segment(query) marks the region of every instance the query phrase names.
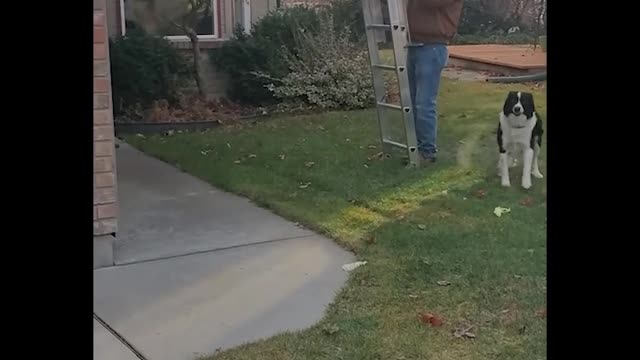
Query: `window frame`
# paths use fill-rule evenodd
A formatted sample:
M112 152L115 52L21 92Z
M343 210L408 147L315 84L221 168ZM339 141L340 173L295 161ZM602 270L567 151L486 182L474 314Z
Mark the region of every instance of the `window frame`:
M220 8L218 4L220 0L211 0L213 35L198 35L198 40L215 40L220 39ZM121 31L123 36L127 35L126 34L126 17L125 11L124 0L119 0L120 9ZM169 41L176 42L187 42L191 40L185 35L170 35L166 36L161 36Z

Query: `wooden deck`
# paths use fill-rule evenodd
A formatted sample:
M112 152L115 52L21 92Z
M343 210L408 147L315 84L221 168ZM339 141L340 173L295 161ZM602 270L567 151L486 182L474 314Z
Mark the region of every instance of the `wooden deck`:
M526 45L457 45L448 47L450 56L449 61L450 66L483 71L506 75L516 75L540 72L546 70L546 53L539 47L534 51L532 46Z

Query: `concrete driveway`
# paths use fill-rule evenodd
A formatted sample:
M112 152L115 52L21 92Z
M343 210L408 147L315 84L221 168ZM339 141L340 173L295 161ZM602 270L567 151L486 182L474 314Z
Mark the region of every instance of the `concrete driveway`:
M251 203L247 199L223 192L165 163L147 156L123 143L117 151L119 204L120 208L119 231L115 251L116 266L94 270L94 359L99 360L127 360L140 358L154 360L191 360L195 357L274 335L283 331L305 329L320 320L326 307L346 281L348 275L340 269L343 264L355 261L354 256L326 238L303 228Z

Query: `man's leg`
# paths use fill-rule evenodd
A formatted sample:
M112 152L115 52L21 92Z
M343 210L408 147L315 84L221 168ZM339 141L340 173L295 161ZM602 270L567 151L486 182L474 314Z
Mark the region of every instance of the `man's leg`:
M427 45L417 48L411 48L410 51L414 51L410 59L414 63L410 65L410 71L414 71L408 73L415 83L415 88L412 88L412 98L414 106L415 125L418 144L418 148L423 157L431 160L435 160L437 153L437 147L436 143L437 133L437 107L436 102L439 89L441 74L448 58L448 52L445 45Z

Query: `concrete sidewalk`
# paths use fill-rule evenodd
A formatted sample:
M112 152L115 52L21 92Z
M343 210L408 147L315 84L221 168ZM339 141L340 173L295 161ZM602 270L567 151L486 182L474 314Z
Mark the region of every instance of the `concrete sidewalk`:
M116 267L94 270L94 311L120 339L99 323L94 323L94 358L98 360L117 359L127 360L139 358L128 348L133 348L149 360L191 360L195 357L274 335L282 331L305 329L322 318L325 308L348 277L340 267L354 260L353 254L343 250L331 240L313 233L252 204L247 199L223 192L162 162L145 155L123 143L117 151L120 212L120 229L115 251Z

